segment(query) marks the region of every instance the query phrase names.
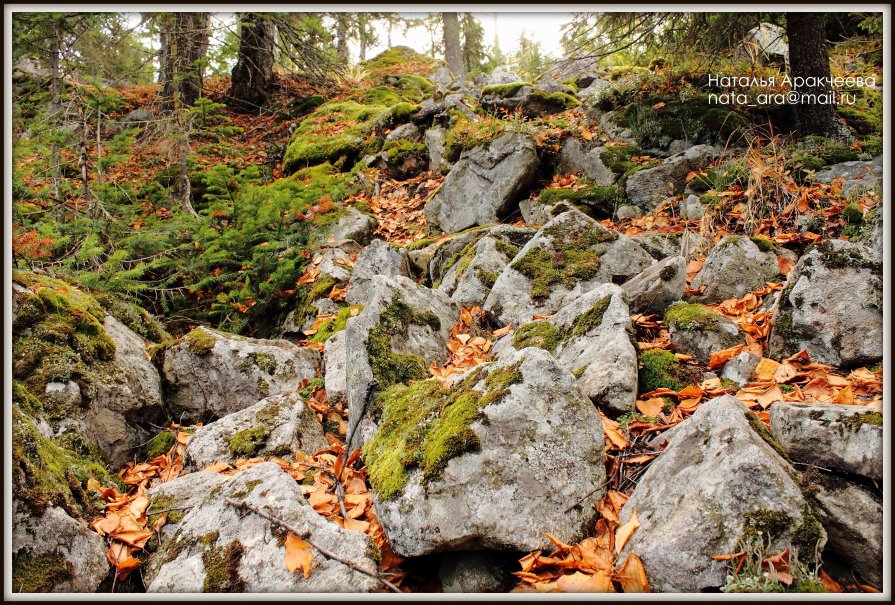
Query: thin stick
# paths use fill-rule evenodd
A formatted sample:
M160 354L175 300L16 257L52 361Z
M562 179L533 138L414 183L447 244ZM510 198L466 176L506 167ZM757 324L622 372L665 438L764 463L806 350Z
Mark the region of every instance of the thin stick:
M582 504L584 500L585 500L600 490L607 486L612 477L610 477L604 481L601 485L589 492L583 496L577 501L564 510L564 513L568 513L574 508Z
M308 531L303 532L293 527L283 520L252 505L244 501L240 502L230 498L226 498L225 501L232 506L241 509L250 511L271 522L302 538L323 555L325 558L333 560L351 568L360 573L374 579L388 587L392 591L398 593L403 593L400 589L391 582L375 574L362 569L355 564L340 557L322 548L311 540Z

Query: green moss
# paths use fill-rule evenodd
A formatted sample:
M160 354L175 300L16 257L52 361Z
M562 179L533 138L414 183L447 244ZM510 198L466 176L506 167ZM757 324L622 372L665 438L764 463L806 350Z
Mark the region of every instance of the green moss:
M333 318L327 320L318 327L318 331L308 339L313 342L323 343L327 341L330 337L346 328L348 319L359 314L364 309L363 305L351 305L340 309Z
M584 373L586 370L588 366L585 365L580 367L576 369L573 373L576 379L581 377Z
M698 379L698 372L681 364L671 352L657 349L644 350L640 355L639 390L641 394L650 392L660 388L664 388L679 391L693 383Z
M176 437L172 431L163 431L154 437L146 444L145 448L146 458L152 460L157 457L165 455L173 447L176 442Z
M673 326L677 329L686 330L718 331L720 327L720 317L699 305L679 302L672 305L667 309L664 320L669 326Z
M303 388L297 391L298 395L305 401L309 400L312 396L314 391L320 388L324 388L325 384L323 378L311 378Z
M229 442L229 450L234 456L241 457L251 457L257 454L265 445L270 435L270 428L264 424L253 427L237 432L231 438Z
M422 249L436 243L436 242L440 241L440 238L434 237L429 237L418 240L407 245L406 248L409 251L413 251Z
M224 593L243 592L245 588L245 583L239 575L239 568L244 550L242 544L238 541L234 541L222 548L216 548L217 532L214 532L214 539L209 539L204 542L203 547L202 559L205 572L205 578L203 584L203 592Z
M479 282L488 289L492 288L496 281L499 276L499 274L495 272L485 270L480 267L476 268L476 276Z
M406 98L418 102L429 96L433 93L435 87L433 82L427 78L415 75L403 75L395 84L396 88L400 90Z
M562 336L559 330L549 322L545 321L536 321L534 322L526 323L515 330L513 344L515 348L520 349L527 347L536 347L555 353L557 347L562 340Z
M776 244L768 238L763 236L753 236L749 238L762 252L775 252L777 248Z
M140 336L149 341L159 343L171 338L170 334L166 331L161 322L142 308L134 304L123 301L105 293L94 293L94 298L107 312Z
M540 192L538 199L539 203L551 205L564 200L576 204L580 204L601 210L605 214L611 214L617 205L621 204L626 199L620 188L616 186L609 186L589 185L578 189L565 188L545 189Z
M637 168L639 165L632 162L630 158L642 156L642 150L636 146L626 145L608 147L600 153L600 158L603 164L616 174L621 175L632 169Z
M13 555L11 592L30 593L47 593L52 591L58 586L75 578L73 563L62 556L54 553L46 553L35 555L25 551Z
M395 296L389 305L380 313L379 323L370 332L368 340L368 355L372 372L377 388L385 389L393 385L423 378L428 375L426 363L422 358L416 355L397 353L390 350L393 336L406 333L410 325L427 326L433 330L440 330L441 326L438 318L433 312L419 313Z
M232 493L232 499L239 499L244 498L250 494L257 486L263 483L262 479L247 481L244 485L244 487Z
M390 127L407 122L410 118L412 114L419 110L419 106L408 102L399 102L392 106L377 119L378 123L386 127Z
M407 46L395 46L362 63L363 68L375 76L395 75L396 72L421 74L430 73L434 66L436 61L430 57L420 54Z
M483 418L483 408L507 395L511 386L523 380L517 365L506 367L491 367L490 373L482 381L484 370L477 370L452 389L444 389L434 380L420 381L409 386L395 385L378 396L374 404L375 413L381 416L375 436L364 445L363 451L371 483L380 498L386 501L398 494L406 484L409 470L419 467L426 482L438 478L450 459L478 448L481 443L471 427L472 423ZM481 382L484 389L475 388Z
M580 101L572 95L559 91L549 93L538 89L534 89L529 98L538 102L555 107L559 109L570 109L580 105Z
M709 103L707 95L683 100L665 97L656 97L631 103L625 109L619 119L619 124L631 129L632 133L639 144L648 148L656 147L665 148L675 139L685 139L693 143L704 143L715 144L728 142L751 125L749 119L739 112L726 107L721 107ZM660 101L666 104L660 109L653 107Z
M368 105L389 106L402 102L402 99L395 90L387 86L377 86L364 92L363 99L364 103Z
M502 239L495 239L495 249L502 254L508 259L513 259L519 252L520 248Z
M881 414L877 412L866 412L842 417L842 423L847 426L856 431L863 425L868 425L882 427L883 425L883 418Z
M281 409L280 405L275 404L266 407L256 413L255 418L256 420L264 425L270 425L274 423L279 416Z
M833 269L838 269L850 267L871 269L878 270L880 265L865 257L859 250L852 248L836 248L828 241L823 241L814 247L820 252L823 265L828 268Z
M185 516L186 510L180 510L176 509L179 503L177 498L172 495L163 495L153 499L147 511L148 518L150 527L154 525L163 512L167 512L167 523L173 524L180 523Z
M389 162L396 163L402 161L405 157L413 156L424 157L427 153L426 146L420 143L416 143L403 139L386 142L383 149L386 153L387 158Z
M618 422L622 430L627 430L628 425L632 422L637 421L652 423L658 423L659 419L653 416L649 416L636 411L624 414L618 418Z
M268 374L272 375L276 372L278 364L274 356L268 353L260 352L250 352L249 356L257 367L262 371Z
M790 461L789 457L782 445L775 439L763 421L755 413L750 411L745 414L751 426L755 432L785 460Z
M511 266L531 280L531 294L534 299L542 299L550 296L552 284L560 283L571 290L579 281L593 278L599 269L601 256L605 251L605 244L618 238L618 234L597 225L575 226L555 225L544 230L544 234L550 237L553 244L552 249L541 247L533 247L521 258L514 260Z
M856 202L851 202L843 208L840 216L849 224L860 224L863 219L863 212L857 204Z
M791 516L785 512L769 509L757 509L759 510L747 512L744 516L742 531L743 538L750 541L754 538L763 537L772 541L778 539L789 529L792 524L793 520Z
M690 188L697 193L703 192L711 190L720 192L725 190L734 185L744 185L748 182L749 174L749 169L745 162L732 162L709 169L697 175L689 184Z
M195 328L184 337L184 341L187 345L192 353L196 355L203 356L208 355L212 350L217 340L215 336L210 331L203 328Z
M799 558L809 561L814 561L820 554L818 547L825 535L823 527L811 506L806 502L802 507L801 513L802 519L801 523L793 529L791 537L793 545L798 552Z
M520 89L526 86L531 86L531 84L526 82L514 82L516 83L496 84L486 86L482 89L481 94L482 96L491 95L503 98L507 98L512 97L518 93Z
M571 334L572 338L587 334L592 329L600 326L604 315L611 301L611 295L607 295L599 300L587 311L577 317L572 325Z

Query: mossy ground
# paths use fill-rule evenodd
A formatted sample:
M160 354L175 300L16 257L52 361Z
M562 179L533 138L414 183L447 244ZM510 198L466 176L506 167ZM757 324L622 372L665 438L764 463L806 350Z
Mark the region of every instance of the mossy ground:
M555 225L544 230L544 235L551 237L552 247L533 247L521 258L514 260L511 266L531 280L531 294L534 299L547 298L551 293L553 285L559 283L568 288L573 288L579 281L593 278L599 269L601 257L605 250L605 245L617 239L617 233L595 225L576 225L570 228L565 225Z
M397 335L405 334L410 325L428 326L431 330L441 330L440 319L432 312L419 313L397 297L380 313L379 323L370 331L367 348L369 360L375 383L378 389L385 389L393 385L424 378L428 375L426 363L422 358L416 355L397 353L391 350L393 338Z
M74 566L72 562L59 555L52 553L46 553L34 555L26 551L14 554L12 558L12 574L11 591L21 593L47 593L52 591L61 584L74 579Z
M409 470L420 468L425 481L437 479L450 459L479 447L480 441L470 426L476 421L483 419L483 409L508 394L511 385L521 382L522 376L517 365L491 368L488 372L480 368L451 389L444 389L435 380L419 381L409 386L397 385L380 394L374 403L374 415L379 417L378 428L374 437L364 445L363 452L371 483L380 499L387 500L398 494L407 483Z
M677 360L672 352L656 349L643 351L640 355L639 390L641 394L650 392L660 388L665 388L678 391L697 381L699 372L686 366Z
M716 331L720 329L720 317L700 305L687 303L674 303L666 312L665 317L665 321L669 326L673 326L677 329L688 330Z
M147 460L152 460L157 457L165 455L173 447L176 442L176 438L173 432L165 430L154 437L145 445L145 452Z

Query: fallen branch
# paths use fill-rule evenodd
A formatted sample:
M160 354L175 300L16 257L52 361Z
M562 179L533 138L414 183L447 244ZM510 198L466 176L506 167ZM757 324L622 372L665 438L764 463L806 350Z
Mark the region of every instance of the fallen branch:
M326 558L340 563L362 574L372 578L383 584L394 592L399 593L403 592L391 582L374 573L369 572L323 548L313 542L308 531L303 532L293 527L283 520L277 517L243 501L237 501L227 497L225 501L232 506L243 510L247 510L252 512L272 523L281 527L304 540L319 552Z

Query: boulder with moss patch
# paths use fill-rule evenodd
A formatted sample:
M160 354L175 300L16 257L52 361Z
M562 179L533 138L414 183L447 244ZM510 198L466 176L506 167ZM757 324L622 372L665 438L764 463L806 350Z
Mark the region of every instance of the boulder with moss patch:
M294 391L302 380L314 378L320 369L322 355L316 349L296 346L288 341L255 339L225 333L200 326L191 331L183 339L168 346L164 353L162 372L166 381L166 403L174 416L189 421L205 421L217 419L255 404L266 397Z
M377 226L377 222L375 218L352 207L347 207L345 215L336 222L327 228L326 235L337 241L340 240L352 240L364 246L369 243Z
M571 137L563 141L556 169L556 174L563 174L581 172L597 185L606 186L613 185L618 178L615 172L605 165L600 155L605 151L605 147L593 147L589 149L577 138Z
M405 557L449 550L498 550L525 551L550 547L545 531L569 543L583 537L593 520L593 507L604 494L604 448L601 422L593 405L581 394L573 376L544 351L530 347L502 360L480 366L447 390L433 380L393 387L377 398L369 413L375 430L362 449L373 488L377 515L394 550Z
M775 244L766 238L731 235L723 238L712 248L705 260L703 267L692 281L691 288L695 290L706 287L698 299L710 303L718 303L728 299L741 298L747 293L761 288L779 272Z
M636 275L655 262L639 245L628 238L604 227L578 210L569 210L551 220L521 249L514 259L500 274L483 306L502 322L519 324L531 321L533 315L549 315L574 299L604 283Z
M814 176L814 181L822 183L830 183L835 179L843 179L841 191L844 198L849 198L882 187L883 165L883 157L879 156L869 161L848 161L834 164L816 172Z
M160 515L166 514L166 520L159 533L162 543L166 542L174 536L180 523L189 511L203 502L213 490L225 482L229 481L230 477L221 473L199 470L157 485L149 490L146 494L150 501L146 514L149 520L150 526L157 521Z
M694 356L703 363L707 363L715 352L745 343L745 339L734 322L699 305L680 302L670 306L665 313L665 321L668 325L671 341L678 352Z
M309 454L327 447L322 427L314 412L298 393L290 392L264 399L248 408L229 414L200 428L192 435L185 451L184 460L186 469L198 469L218 461L230 462L240 458L250 458L258 456L277 456L286 457L299 451Z
M377 566L370 554L376 551L372 540L363 533L345 530L317 514L306 501L297 482L275 463L267 462L255 466L230 478L209 493L185 515L175 533L150 559L144 570L144 580L148 593L177 592L314 593L319 592L381 592L384 585L335 560L325 558L311 547L310 575L288 572L285 563L286 530L253 513L239 510L226 502L227 498L247 503L280 519L307 536L308 540L371 574L377 573Z
M487 111L518 112L529 118L558 113L579 105L579 101L567 91L547 92L524 82L516 82L503 84L491 84L483 88L479 100L480 106Z
M628 200L646 210L651 211L660 203L671 196L677 195L683 192L687 175L692 171L702 169L719 155L717 149L708 145L696 145L677 155L670 157L657 166L637 171L628 177L625 184L625 189Z
M771 431L792 460L876 480L882 480L883 462L883 419L881 414L873 407L838 404L806 404L786 402L777 402L770 408Z
M510 133L497 138L487 146L477 147L464 152L448 174L440 189L425 205L425 215L430 224L436 225L446 232L453 233L473 226L495 223L504 218L511 212L537 174L539 163L534 136Z
M641 525L621 551L618 561L623 561L633 551L641 558L652 590L663 592L696 592L717 589L726 583L727 561L713 560L714 556L753 547L760 538L771 553L792 547L811 559L824 546L827 537L800 489L798 473L753 428L748 408L733 396L722 396L702 404L692 416L666 433L668 445L642 476L618 517L624 524L636 513Z
M350 411L349 432L359 445L369 436L369 427L362 424L368 402L372 395L393 385L428 377L428 367L431 362L442 363L446 360L450 328L457 320L457 307L445 294L418 285L407 277L375 275L370 282L369 297L359 315L348 320L344 338L347 399Z
M815 245L801 257L789 276L773 312L771 333L769 339L769 356L778 359L788 357L805 349L812 360L845 368L874 364L883 358L883 312L882 265L871 250L860 244L838 240L828 240Z
M636 276L625 282L622 286L628 299L631 312L636 313L663 314L672 303L682 298L686 284L686 262L683 256L672 256L652 265Z
M382 275L390 277L399 276L410 277L410 267L407 251L404 247L393 246L383 240L377 239L370 243L360 254L355 262L350 281L346 301L350 303L364 303L370 296L370 282L375 275Z

